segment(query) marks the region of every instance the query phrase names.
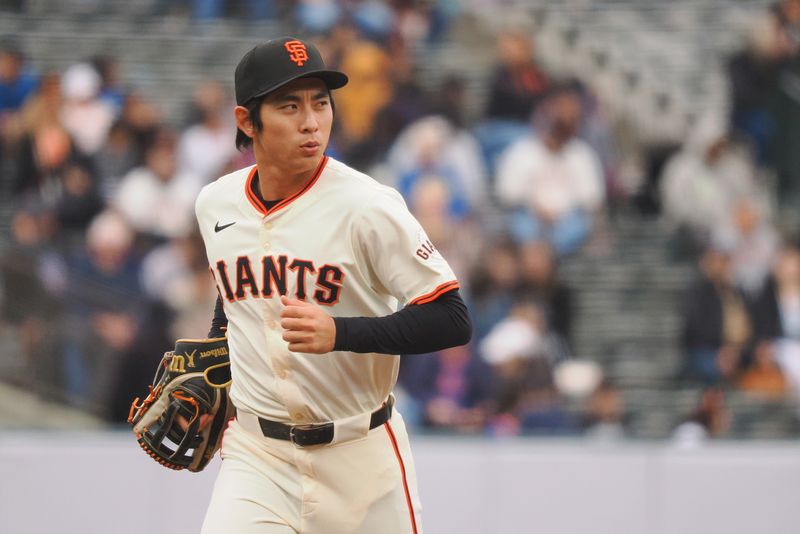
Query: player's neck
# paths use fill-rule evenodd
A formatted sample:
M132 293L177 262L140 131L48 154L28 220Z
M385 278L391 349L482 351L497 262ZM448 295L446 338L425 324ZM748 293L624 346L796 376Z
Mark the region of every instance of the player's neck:
M312 178L317 168L318 164L311 168L298 173L278 166L267 163L257 163L259 180L258 181L259 190L263 199L268 201L288 198L303 188L308 181Z

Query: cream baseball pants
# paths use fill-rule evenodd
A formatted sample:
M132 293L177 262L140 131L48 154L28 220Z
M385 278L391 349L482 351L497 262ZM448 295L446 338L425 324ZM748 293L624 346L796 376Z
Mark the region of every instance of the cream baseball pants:
M252 416L232 420L225 432L221 450L222 462L202 529L202 534L413 534L422 532L417 484L407 433L401 415L395 411L389 421L367 432L365 437L335 443L301 448L288 441L264 437L259 431L257 420Z

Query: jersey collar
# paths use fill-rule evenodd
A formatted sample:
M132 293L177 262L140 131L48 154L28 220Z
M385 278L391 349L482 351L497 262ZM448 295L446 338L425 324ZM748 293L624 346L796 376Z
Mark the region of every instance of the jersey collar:
M252 206L260 213L265 216L272 214L286 207L313 187L318 180L328 161L328 156L323 155L314 173L307 183L299 191L276 204L270 208L265 207L260 194L257 190L254 183L254 179L257 173L257 165L252 168L247 178L245 185L245 193Z

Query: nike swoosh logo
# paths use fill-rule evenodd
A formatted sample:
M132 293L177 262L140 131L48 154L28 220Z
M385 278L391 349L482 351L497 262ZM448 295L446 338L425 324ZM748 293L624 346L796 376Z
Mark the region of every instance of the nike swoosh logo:
M235 221L224 225L220 225L219 222L216 223L214 228L217 233L237 223Z

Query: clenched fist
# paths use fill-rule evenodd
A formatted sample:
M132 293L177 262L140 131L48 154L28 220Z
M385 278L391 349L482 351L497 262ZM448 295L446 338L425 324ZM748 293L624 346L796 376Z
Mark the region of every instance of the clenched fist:
M281 326L284 330L282 338L289 343L288 349L294 352L324 354L332 351L335 343L336 330L334 320L320 306L297 299L291 299L283 295L280 300L284 307L281 313Z

